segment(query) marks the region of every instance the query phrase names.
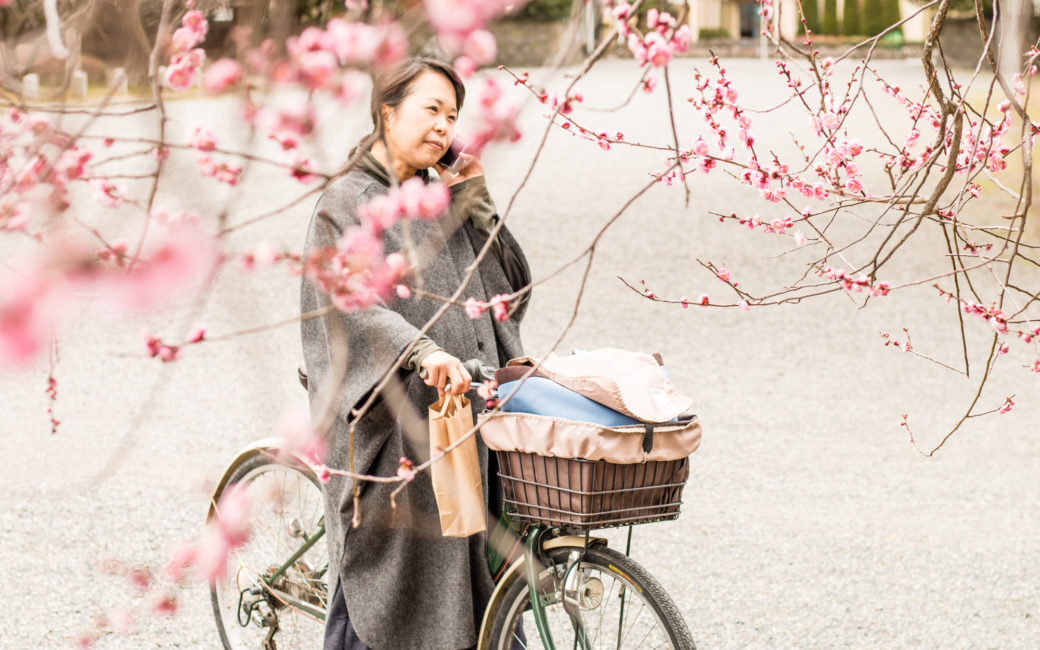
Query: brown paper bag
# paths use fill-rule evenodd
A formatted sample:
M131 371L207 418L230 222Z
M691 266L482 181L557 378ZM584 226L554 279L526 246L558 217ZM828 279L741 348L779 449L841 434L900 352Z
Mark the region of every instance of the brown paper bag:
M440 516L442 535L450 537L465 537L486 529L486 522L481 475L475 435L431 465L431 478ZM429 407L430 449L432 458L452 444L473 427L470 403L465 397L446 395Z

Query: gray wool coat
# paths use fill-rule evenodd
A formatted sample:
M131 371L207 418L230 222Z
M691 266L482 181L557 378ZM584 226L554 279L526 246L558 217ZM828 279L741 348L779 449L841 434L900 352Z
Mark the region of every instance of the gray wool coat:
M334 476L324 489L327 533L330 555L330 595L340 579L350 620L361 640L371 648L468 648L475 645L481 618L493 586L486 559L486 533L464 538L443 538L429 472L418 475L396 498L396 508L390 508L390 494L396 484L361 482L359 528L350 527L354 509L352 480ZM346 362L345 379L338 397L327 462L330 467L348 468L348 414L363 401L442 303L428 298L394 299L390 303L351 313L337 312L301 322L303 348L313 408L319 393L335 374L337 359ZM402 455L418 463L429 458L427 409L439 396L412 371L396 369L405 394L382 398L356 426L355 471L384 476L395 476ZM439 221L413 221L408 224L417 249L427 251L420 263L425 291L450 297L486 239L472 217L495 209L482 178L477 177L451 187L453 210ZM519 332L523 305L506 322L493 321L490 312L471 320L460 307L452 307L426 334L445 351L463 360L477 358L494 367L523 354ZM332 184L318 200L307 236L305 253L316 247L332 247L345 229L357 223L356 208L390 188L386 171L368 154L360 165ZM497 256L490 251L461 297L484 300L513 290ZM328 298L305 279L300 293L303 313L328 305ZM386 253L403 249L404 236L400 224L385 232ZM512 235L503 227L499 242L515 251L529 279L526 259ZM479 456L487 493L488 451L478 437ZM474 415L484 407L481 399L470 391ZM404 428L400 422L418 417L421 427Z

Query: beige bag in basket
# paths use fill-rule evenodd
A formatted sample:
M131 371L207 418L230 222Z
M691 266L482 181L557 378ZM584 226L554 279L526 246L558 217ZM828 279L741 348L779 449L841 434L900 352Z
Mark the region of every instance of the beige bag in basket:
M475 436L471 437L431 465L431 478L439 512L442 535L450 537L464 537L486 530L486 519L481 476ZM473 420L470 403L465 397L446 395L429 408L430 453L432 458L454 443L473 427Z

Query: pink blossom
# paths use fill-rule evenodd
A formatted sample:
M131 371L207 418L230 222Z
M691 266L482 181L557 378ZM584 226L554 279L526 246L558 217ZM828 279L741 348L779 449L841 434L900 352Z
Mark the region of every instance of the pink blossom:
M718 270L717 275L720 279L726 282L730 282L731 276L729 270L724 268Z
M96 178L89 181L89 185L94 191L95 199L102 205L109 207L119 207L124 201L124 190L102 178Z
M23 201L15 203L8 203L0 204L0 231L6 230L10 231L23 230L30 220L30 205L26 202Z
M704 156L708 154L709 150L708 144L702 137L698 137L693 143L692 152L696 155L700 156Z
M140 260L129 272L123 271L109 275L101 279L101 288L123 308L132 311L140 311L174 298L189 294L208 284L212 277L219 259L219 252L214 237L199 227L189 223L172 225L155 234L146 245Z
M197 550L197 563L202 576L211 583L223 580L226 575L228 553L246 543L251 535L249 518L252 505L252 496L247 485L242 483L231 484L225 491L216 506L213 518L208 522L203 530Z
M863 189L862 183L857 179L852 178L845 182L845 188L846 190L852 193L862 193Z
M645 59L657 67L661 67L668 64L672 56L672 52L668 42L658 32L652 32L646 36L646 42Z
M464 55L457 57L454 61L453 66L457 73L464 79L469 79L475 73L477 66L475 62L469 57Z
M324 465L320 465L315 469L316 476L320 483L324 484L322 485L328 484L331 478L331 473L328 467Z
M275 427L275 434L281 441L279 457L287 459L297 456L302 457L312 464L319 464L324 462L328 449L328 445L323 435L312 424L309 412L305 409L293 409L282 413Z
M471 319L476 319L480 318L483 312L486 307L479 301L474 298L468 298L464 304L464 309L467 316Z
M277 246L273 243L269 241L262 241L255 245L251 253L253 260L261 266L269 267L274 265L278 260L280 256Z
M671 45L674 51L678 53L682 53L688 50L691 40L691 31L689 25L684 24L673 33Z
M216 137L213 132L201 127L195 127L192 132L189 143L193 147L204 152L213 152L216 148Z
M486 65L493 62L497 54L497 47L495 37L489 32L483 29L472 31L466 38L463 47L463 53L471 59L475 65Z
M697 303L701 305L708 305L709 303L709 298L707 294L702 294L697 298Z
M403 456L399 460L399 467L397 471L397 476L407 481L411 481L415 479L416 473L413 462Z
M172 39L172 47L174 51L187 51L194 47L202 41L204 35L185 27L180 27L173 32Z
M492 79L487 79L477 92L477 114L466 121L462 136L470 145L469 150L477 156L489 142L504 140L515 141L520 140L521 134L517 127L519 108L513 101L505 97L500 86Z
M362 227L353 227L347 229L337 243L338 250L346 256L345 263L348 269L355 273L373 269L383 258L384 249L382 239L368 228Z
M321 89L329 87L334 81L338 83L338 76L339 68L337 58L333 52L322 50L303 52L296 60L303 83L312 89Z
M395 285L395 291L397 295L400 299L407 299L411 297L411 292L410 288L406 285L402 284Z
M804 234L800 231L796 231L793 236L797 244L800 246L806 243L807 240Z
M745 300L740 300L739 305L740 309L745 312L749 311L750 309L748 302Z
M636 33L628 33L627 46L629 50L635 58L639 66L646 65L648 52L646 46Z
M192 65L190 59L182 58L170 64L167 68L165 82L171 89L181 91L189 89L192 85L194 81L194 73L197 66Z
M492 313L495 320L500 321L504 321L508 320L509 300L509 294L498 294L493 297L489 303L492 309Z
M152 610L157 616L169 617L174 615L178 609L178 603L175 596L171 594L160 592L154 592L149 598L149 603Z
M498 386L496 380L489 380L481 383L477 390L478 395L486 401L494 398L496 393L495 392Z
M27 269L14 276L8 276L0 286L0 364L24 364L36 355L52 336L59 313L57 307L64 302L60 285L39 269Z
M243 71L241 66L237 61L227 58L222 58L211 65L206 71L203 78L203 86L208 92L215 93L221 92L232 86L241 82L243 78Z
M180 582L184 577L184 572L195 563L197 552L196 544L185 542L175 546L170 555L164 570L166 577L175 582Z

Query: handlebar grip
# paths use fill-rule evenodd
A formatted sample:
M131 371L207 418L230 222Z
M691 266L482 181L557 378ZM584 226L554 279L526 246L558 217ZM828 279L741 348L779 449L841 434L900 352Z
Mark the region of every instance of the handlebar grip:
M464 362L463 365L472 377L473 381L482 382L489 381L494 378L495 369L482 363L479 359L471 359Z

